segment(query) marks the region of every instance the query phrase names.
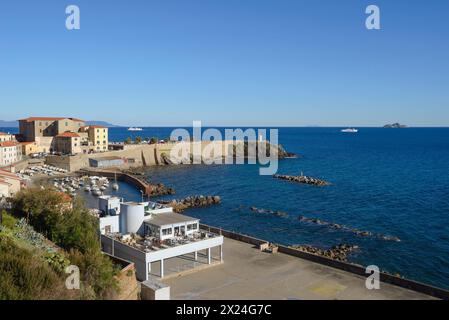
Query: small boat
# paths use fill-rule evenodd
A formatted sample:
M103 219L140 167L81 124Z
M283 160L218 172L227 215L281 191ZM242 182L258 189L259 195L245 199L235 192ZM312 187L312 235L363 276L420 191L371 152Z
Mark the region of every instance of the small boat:
M354 128L349 128L341 130L341 132L348 133L357 133L358 131L358 129Z
M112 189L116 191L120 190L119 189L119 186L117 182L117 176L115 172L114 177L114 183L112 185Z
M143 131L143 129L138 127L130 127L129 126L128 131Z
M85 192L90 192L91 190L90 186L86 186L84 189Z

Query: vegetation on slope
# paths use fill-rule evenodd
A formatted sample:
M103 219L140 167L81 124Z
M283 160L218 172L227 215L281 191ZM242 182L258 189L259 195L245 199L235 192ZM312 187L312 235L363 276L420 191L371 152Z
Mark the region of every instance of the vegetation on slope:
M0 231L2 242L2 247L0 251L0 262L1 282L7 278L7 284L0 286L0 298L7 299L52 299L52 293L47 294L48 288L40 285L39 280L50 279L47 284L55 289L60 288L60 282L68 276L63 271L68 264L79 266L81 281L81 290L68 290L64 288L70 294L58 294L53 298L62 299L70 298L91 299L111 299L117 294L118 288L115 277L117 270L110 259L101 253L97 219L93 217L80 201L72 201L65 195L52 190L26 189L17 194L11 201L13 216L22 221L17 221L5 213ZM59 253L40 247L37 242L33 242L34 247L39 249L39 254L35 254L31 248L26 248L17 229L20 223L25 224L25 221L38 232L45 236L60 248ZM17 296L15 292L24 286L29 288L26 294ZM15 259L11 254L22 244L20 254ZM24 264L28 259L34 264L34 268L28 268ZM27 284L28 276L36 279L37 283Z

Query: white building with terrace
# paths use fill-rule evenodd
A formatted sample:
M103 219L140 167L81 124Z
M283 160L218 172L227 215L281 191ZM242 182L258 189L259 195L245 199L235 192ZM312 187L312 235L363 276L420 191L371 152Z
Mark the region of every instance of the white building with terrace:
M200 230L199 219L180 214L174 213L171 207L152 202L125 202L121 198L110 196L100 196L98 208L102 213L100 219L101 242L103 251L109 254L135 263L137 280L146 281L151 275L163 278L169 275L207 265L223 262L223 236Z

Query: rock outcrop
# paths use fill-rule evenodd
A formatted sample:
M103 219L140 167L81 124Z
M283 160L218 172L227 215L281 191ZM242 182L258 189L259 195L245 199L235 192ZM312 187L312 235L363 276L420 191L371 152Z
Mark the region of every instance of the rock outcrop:
M284 175L279 175L277 174L272 176L277 179L284 180L292 182L307 184L317 186L326 186L330 185L330 183L326 181L319 179L306 176L302 175L298 176Z
M388 124L383 127L386 128L407 128L407 126L405 125L403 125L399 123L394 123L392 124Z
M218 196L204 196L200 195L198 196L190 196L183 199L177 200L176 199L167 201L159 201L160 203L165 204L173 208L173 211L178 213L182 212L187 209L192 208L199 207L203 207L220 204L222 199Z

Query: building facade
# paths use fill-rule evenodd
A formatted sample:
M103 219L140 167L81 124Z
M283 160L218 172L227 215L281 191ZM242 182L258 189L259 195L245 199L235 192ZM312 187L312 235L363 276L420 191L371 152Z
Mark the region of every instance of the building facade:
M22 160L22 147L18 142L14 141L6 141L4 142L0 142L0 167L9 166L21 160Z
M89 126L87 130L88 132L88 139L93 145L93 151L96 152L104 152L108 151L108 143L109 145L108 136L108 128L104 126L94 125L93 126Z
M14 141L15 139L14 135L8 133L0 132L0 144L1 142Z
M69 155L81 153L81 138L79 134L72 132L68 131L57 135L54 140L54 148L56 152L59 152L63 154Z
M21 190L22 182L20 178L15 174L5 170L0 169L0 197L9 197L13 195Z
M29 142L36 141L36 137L53 137L68 131L74 132L78 132L81 127L85 126L85 121L80 119L73 118L55 117L31 117L19 120L19 128L20 134L25 142Z
M32 154L38 153L40 150L37 142L23 142L19 144L22 146L22 156L29 156Z

